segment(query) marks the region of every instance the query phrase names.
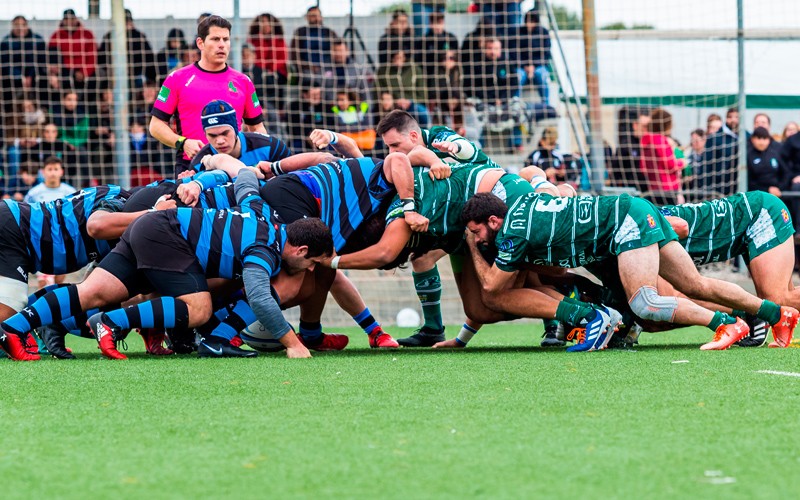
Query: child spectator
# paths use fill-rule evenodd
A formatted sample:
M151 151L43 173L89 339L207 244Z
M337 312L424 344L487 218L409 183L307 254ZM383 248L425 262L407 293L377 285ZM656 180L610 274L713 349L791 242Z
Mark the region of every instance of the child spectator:
M721 116L712 112L707 118L706 136L709 136L719 132L722 127L723 123Z
M76 191L74 187L66 183L61 182L64 172L61 159L54 157L48 157L39 171L40 177L44 180L30 189L24 197L25 203L35 203L51 201L64 197Z
M796 122L790 121L785 126L781 138L781 143L785 142L788 138L800 131L800 126Z
M557 183L568 182L576 186L580 178L580 169L574 158L568 153L562 151L557 148L558 134L556 127L548 127L543 130L542 135L538 143L538 147L528 158L527 164L535 166L544 170L548 180L552 183Z
M355 140L357 144L362 151L372 150L375 146L376 138L376 133L373 127L369 104L359 98L359 94L355 90L347 89L337 92L335 105L331 108L333 121L330 128Z

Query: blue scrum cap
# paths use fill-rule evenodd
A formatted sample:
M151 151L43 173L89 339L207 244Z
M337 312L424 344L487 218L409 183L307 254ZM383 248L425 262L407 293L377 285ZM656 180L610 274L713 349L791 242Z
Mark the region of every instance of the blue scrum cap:
M236 112L232 106L228 102L221 100L215 100L208 103L202 110L201 115L202 126L204 130L211 127L221 126L225 125L229 126L236 132L238 132L238 126Z

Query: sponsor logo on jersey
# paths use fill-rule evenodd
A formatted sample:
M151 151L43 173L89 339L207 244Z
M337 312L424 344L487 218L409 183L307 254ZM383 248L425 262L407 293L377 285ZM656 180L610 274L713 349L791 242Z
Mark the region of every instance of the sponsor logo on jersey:
M789 215L785 209L781 209L781 215L783 219L784 222L787 223L789 222Z
M580 200L578 203L578 222L583 224L591 221L592 211L592 201L588 200Z
M157 100L162 102L166 102L168 99L170 94L170 90L166 85L162 85L162 86L157 96Z
M498 245L498 250L502 252L506 252L508 253L512 251L513 247L513 241L509 239L507 239L503 241Z
M651 214L647 214L647 217L646 215L647 222L650 228L654 228L656 227L656 223L652 215Z
M229 81L228 84L228 89L230 92L237 93L238 91L238 89L237 89L232 81Z
M259 99L258 98L256 92L253 92L251 95L251 100L254 107L259 107L260 105Z

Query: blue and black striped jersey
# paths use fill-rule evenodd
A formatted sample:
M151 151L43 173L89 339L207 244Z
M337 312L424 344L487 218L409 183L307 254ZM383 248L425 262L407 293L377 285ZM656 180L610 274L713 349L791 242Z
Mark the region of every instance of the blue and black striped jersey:
M231 279L240 277L243 268L254 266L263 268L270 276L276 275L280 269L281 253L286 241L285 226L271 222L261 214L272 212L264 201L256 195L250 195L242 201L240 206L225 210L200 209L196 208L179 208L173 211L170 216L180 226L181 234L195 251L198 260L209 278L217 277Z
M95 240L87 234L86 225L89 215L98 210L120 212L130 194L118 186L106 185L81 190L61 199L48 202L31 204L4 200L28 245L28 251L33 264L33 272L39 271L49 274L63 274L77 271L89 263L100 259L109 253L116 241Z
M383 161L376 158L350 158L311 167L304 170L292 172L286 175L297 175L318 201L320 208L320 219L331 229L335 248L338 252L362 222L378 211L382 203L396 195L395 187L387 181L383 173Z

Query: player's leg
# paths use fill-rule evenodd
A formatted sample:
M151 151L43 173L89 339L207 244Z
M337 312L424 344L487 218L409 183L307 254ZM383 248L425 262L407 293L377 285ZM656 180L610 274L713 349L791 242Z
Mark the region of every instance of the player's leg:
M432 250L412 261L412 276L417 296L419 300L423 314L423 326L409 337L398 339L398 343L405 347L429 347L445 339L441 307L442 285L437 263L446 253L441 250Z
M774 347L785 347L790 344L797 321L797 316L792 312L800 306L800 289L795 289L791 279L795 260L793 240L788 239L782 243L766 252L759 255L750 261L749 268L758 296L773 302L787 306L782 308L780 321L777 328L773 324L773 333L774 341L769 346Z
M314 282L314 290L312 295L300 305L300 321L298 335L302 342L310 349L322 351L344 349L349 342L349 338L345 335L323 333L320 320L327 298L328 293L336 276L336 271L322 266L316 266L313 272Z
M364 331L368 336L370 347L375 348L395 348L399 347L399 343L383 330L379 322L375 319L355 286L349 278L341 271L337 271L335 278L330 291L337 304L346 312L351 315L353 319Z

